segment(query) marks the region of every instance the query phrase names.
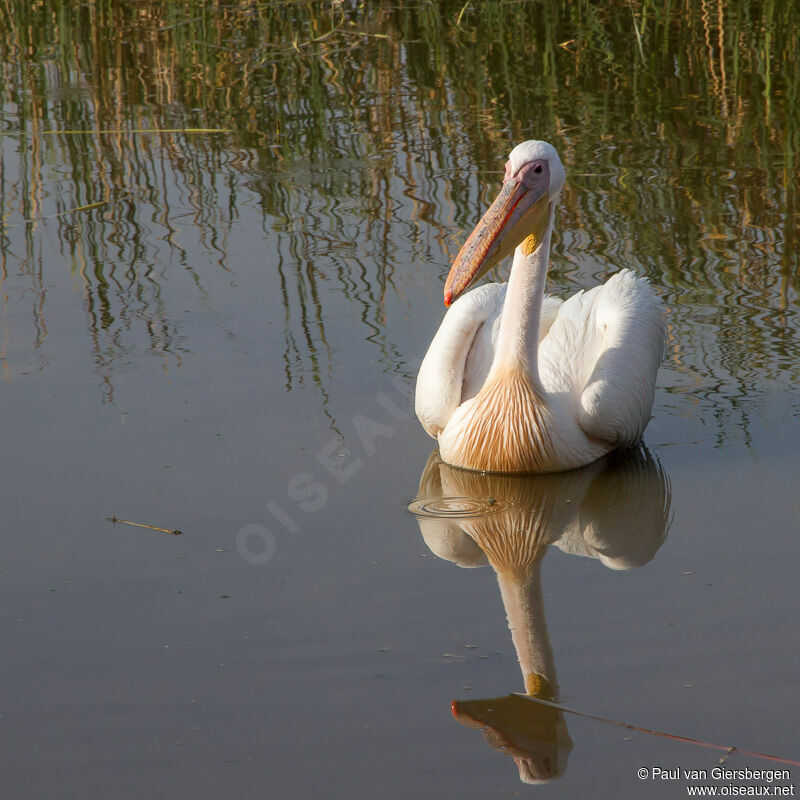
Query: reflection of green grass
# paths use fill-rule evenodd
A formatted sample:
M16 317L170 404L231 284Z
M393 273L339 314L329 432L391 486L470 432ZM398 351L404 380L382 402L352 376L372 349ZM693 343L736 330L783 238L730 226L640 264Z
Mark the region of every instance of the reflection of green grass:
M416 261L444 263L486 202L510 144L533 135L552 140L560 148L572 174L562 204L554 282L567 288L581 248L565 252L565 235L583 236L599 259L599 273L631 255L662 284L691 293L698 302L738 302L743 286L783 313L800 287L796 249L798 128L800 124L800 4L787 0L754 4L746 0L635 0L536 2L373 2L359 6L325 0L162 2L3 0L0 17L0 132L45 134L19 140L19 182L0 181L2 221L9 223L111 202L101 218L87 210L88 223L77 238L64 221L61 240L86 284L95 331L113 330L129 297L151 294L150 305L161 312L157 274L123 280L109 274L104 258L115 241L130 241L141 252L152 217L171 227L161 191L159 159L166 158L206 242L215 243L218 175L245 175L259 198L268 227L292 242L282 251L281 276L287 303L287 382L296 361L318 382L324 381L327 342L320 306L319 276L332 280L356 307L388 364L398 359L382 326L383 300L395 269L391 236L404 236ZM747 314L725 323L743 350L767 351L763 321ZM60 164L62 180L55 208L45 208L41 174L45 164ZM340 231L357 219L365 258L339 258L349 242ZM412 207L412 221L391 217L396 180ZM229 129L218 137L165 132L137 138L134 130ZM173 323L164 316L159 347L174 334ZM1 137L0 159L10 159L9 137ZM185 264L175 231L166 240ZM122 188L138 202L117 202ZM3 259L8 253L8 237L0 230ZM313 232L332 230L326 243Z

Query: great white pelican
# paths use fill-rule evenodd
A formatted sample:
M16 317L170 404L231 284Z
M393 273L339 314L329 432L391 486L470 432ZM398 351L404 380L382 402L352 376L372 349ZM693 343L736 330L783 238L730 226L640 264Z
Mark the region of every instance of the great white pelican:
M527 141L515 147L508 158L501 192L466 241L451 268L444 287L444 302L449 309L430 346L417 375L415 411L425 430L438 441L441 459L454 466L489 472L554 472L586 465L615 448L637 445L651 416L657 372L664 352L664 307L646 280L623 268L602 285L561 300L544 294L556 204L565 180L565 171L555 148L544 141ZM513 251L513 262L508 284L486 284L467 292L481 277Z

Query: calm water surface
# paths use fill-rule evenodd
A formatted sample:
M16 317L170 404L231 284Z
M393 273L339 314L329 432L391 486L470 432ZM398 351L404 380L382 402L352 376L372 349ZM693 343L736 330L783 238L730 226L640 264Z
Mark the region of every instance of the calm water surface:
M713 1L665 9L652 2L467 4L156 2L10 3L0 6L0 346L2 545L0 756L4 797L502 797L683 797L685 781L639 781L639 767L713 768L721 753L576 717L509 694L532 691L588 713L727 745L800 759L797 562L800 558L800 365L797 159L800 101L797 6ZM569 172L557 220L550 291L571 294L629 266L649 277L669 309L669 341L644 450L570 474L537 479L467 476L441 464L409 408L416 367L443 315L441 284L454 254L498 188L507 151L530 136L554 142ZM733 753L730 767L771 765Z

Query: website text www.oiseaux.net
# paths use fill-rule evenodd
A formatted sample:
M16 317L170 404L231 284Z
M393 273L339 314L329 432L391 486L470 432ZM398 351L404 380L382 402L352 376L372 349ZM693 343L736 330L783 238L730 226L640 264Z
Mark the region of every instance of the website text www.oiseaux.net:
M786 769L733 769L722 767L716 767L710 770L652 766L639 768L636 775L641 781L656 782L666 782L671 781L683 783L688 796L693 797L795 797L795 787L791 780L791 772Z

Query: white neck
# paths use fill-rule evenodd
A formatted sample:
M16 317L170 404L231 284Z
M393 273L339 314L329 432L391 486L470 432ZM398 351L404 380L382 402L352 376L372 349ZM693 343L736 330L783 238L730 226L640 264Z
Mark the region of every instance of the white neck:
M524 366L532 383L539 389L538 360L539 325L549 263L550 244L553 225L553 208L551 207L547 228L538 248L526 257L521 244L515 250L503 308L492 371L509 367L514 368Z
M545 619L540 567L541 558L524 573L503 572L498 571L497 576L510 630L527 690L532 691L532 676L545 679L547 683L539 682L539 692L550 695L544 699L551 699L557 695L557 681L553 653L549 638Z

